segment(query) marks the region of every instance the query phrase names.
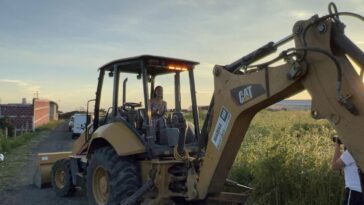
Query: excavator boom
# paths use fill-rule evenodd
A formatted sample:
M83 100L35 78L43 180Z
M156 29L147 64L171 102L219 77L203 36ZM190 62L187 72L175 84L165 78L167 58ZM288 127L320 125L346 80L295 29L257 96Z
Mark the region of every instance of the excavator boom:
M363 63L364 55L343 33L343 25L335 15L320 17L315 16L306 21L300 21L295 24L292 34L295 42L295 48L289 49L283 52L275 59L266 63L255 66L250 66L251 60L244 64L244 58L227 66L214 66L214 83L215 87L213 105L210 109L209 118L204 126L207 130L208 138L203 148L204 152L204 158L200 170L197 188L200 200L208 195L221 192L222 188L252 119L258 111L306 89L312 98L311 114L314 119L327 119L335 129L345 145L350 151L360 167L364 167L364 125L364 86L362 80L350 62L348 56L364 69ZM269 48L265 51L258 50L258 58L270 53ZM285 60L284 64L275 67L271 65L279 60ZM268 44L262 48L267 48Z

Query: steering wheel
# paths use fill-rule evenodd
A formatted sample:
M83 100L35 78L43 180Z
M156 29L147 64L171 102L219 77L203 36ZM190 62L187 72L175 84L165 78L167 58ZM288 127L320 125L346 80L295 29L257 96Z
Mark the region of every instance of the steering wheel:
M128 109L129 108L133 110L138 107L141 107L142 105L140 101L140 103L130 102L125 102L122 107L125 109Z

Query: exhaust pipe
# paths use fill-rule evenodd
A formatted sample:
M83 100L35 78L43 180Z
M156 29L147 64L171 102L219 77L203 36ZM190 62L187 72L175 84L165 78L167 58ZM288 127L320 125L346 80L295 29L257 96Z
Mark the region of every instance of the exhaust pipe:
M128 78L125 78L123 82L123 97L122 102L123 104L121 105L124 105L126 101L126 84L128 80Z

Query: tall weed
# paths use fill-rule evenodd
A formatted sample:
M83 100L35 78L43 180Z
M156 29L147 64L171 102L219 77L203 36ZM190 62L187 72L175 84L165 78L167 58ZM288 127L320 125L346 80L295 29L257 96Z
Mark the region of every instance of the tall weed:
M309 112L303 111L282 111L276 112L262 111L253 120L252 125L249 129L230 173L230 177L239 182L253 187L254 191L247 204L296 205L305 205L309 204L316 205L329 205L340 204L343 187L343 180L341 175L337 172L332 171L330 163L333 152L331 137L334 131L326 121L316 121L310 118Z

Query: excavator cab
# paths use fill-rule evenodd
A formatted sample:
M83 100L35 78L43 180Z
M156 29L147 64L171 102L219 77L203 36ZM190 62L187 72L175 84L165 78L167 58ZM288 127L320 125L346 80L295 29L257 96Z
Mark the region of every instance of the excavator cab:
M140 142L145 145L153 156L166 155L171 153L170 148L178 144L179 140L183 144L187 141L189 145L197 141L197 137L195 133L199 133L199 126L195 90L194 73L194 67L200 63L191 61L173 58L147 55L134 57L121 59L113 61L99 68L99 76L94 109L95 117L90 130L96 131L100 127L117 122L122 123L135 134ZM169 118L166 117L166 124L163 128L157 127L151 123L151 113L150 100L153 95L156 80L163 75L174 79L174 99L174 106L169 104ZM190 90L193 115L193 122L187 122L182 112L181 103L181 73L187 72L189 77ZM112 80L112 106L108 109L105 118L100 118L100 103L102 96L104 80L108 75ZM129 102L127 95L128 91L127 86L128 78L124 76L135 77L142 85L143 90L136 93L139 102ZM86 132L84 144L92 141L92 136L93 132ZM122 87L122 101L119 100L120 87ZM132 91L135 99L135 91L133 87ZM92 152L92 144L91 149L87 150ZM123 78L123 84L120 83ZM164 85L168 87L173 85Z

